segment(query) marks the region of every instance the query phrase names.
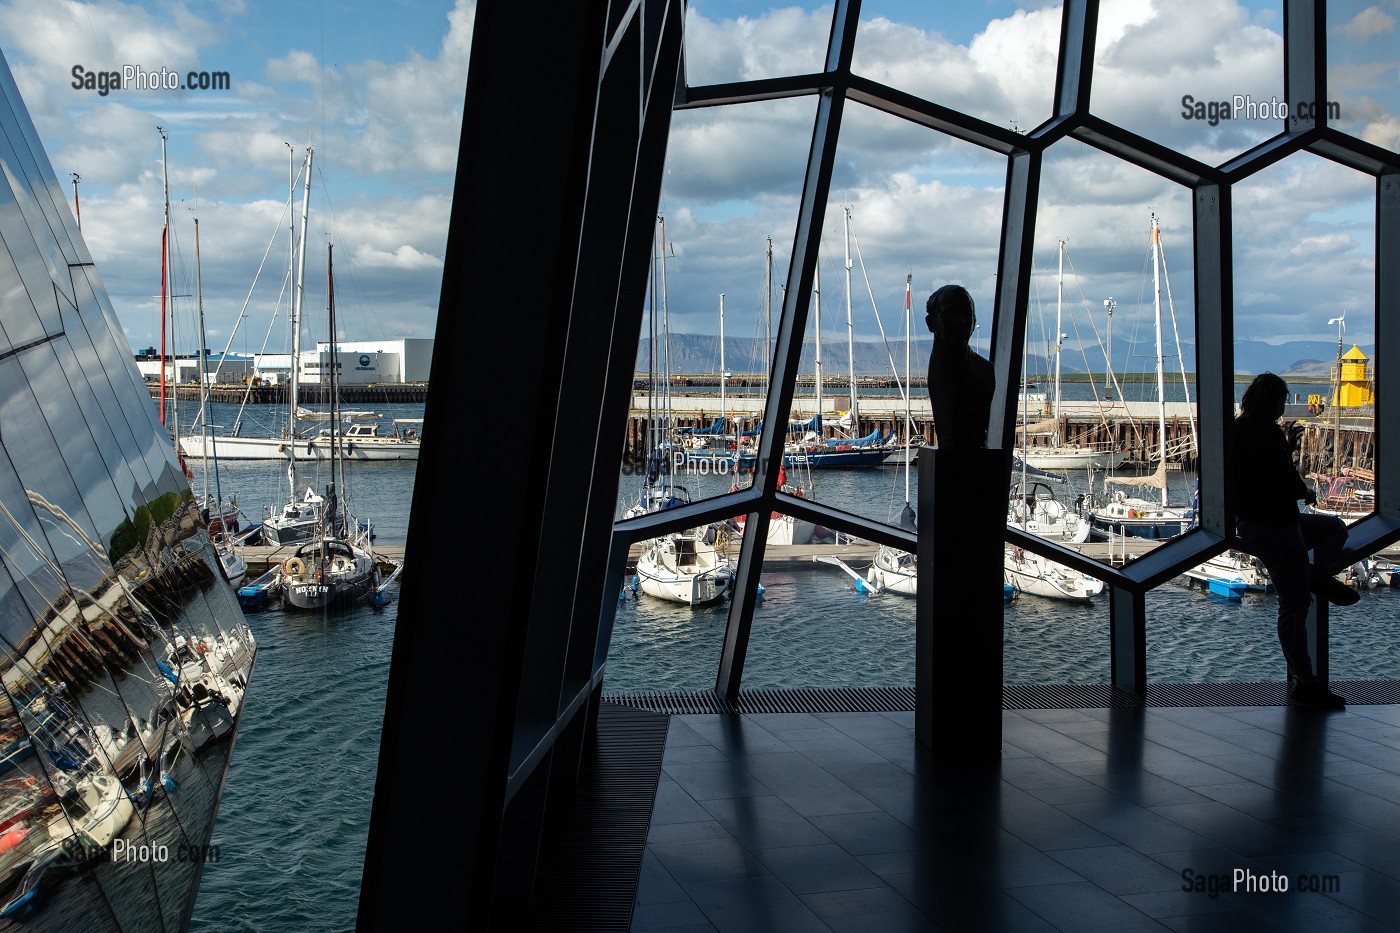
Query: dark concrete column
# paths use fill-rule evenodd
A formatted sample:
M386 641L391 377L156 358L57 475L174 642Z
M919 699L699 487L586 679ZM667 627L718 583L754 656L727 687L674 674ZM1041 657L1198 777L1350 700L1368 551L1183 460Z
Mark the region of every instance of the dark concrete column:
M1000 755L1002 712L1004 517L999 508L987 509L986 490L996 489L1009 472L1009 452L995 449L937 449L926 446L919 451L919 506L918 589L916 607L916 736L935 756L946 753L958 756L994 757Z
M1111 677L1113 686L1120 690L1142 697L1146 696L1147 675L1146 670L1145 625L1145 594L1113 586L1109 589Z

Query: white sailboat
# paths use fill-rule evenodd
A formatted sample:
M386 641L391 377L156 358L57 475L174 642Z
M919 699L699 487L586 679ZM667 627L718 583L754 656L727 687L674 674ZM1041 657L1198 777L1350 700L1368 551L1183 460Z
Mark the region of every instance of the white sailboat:
M1018 547L1007 545L1004 551L1004 582L1022 593L1077 602L1086 602L1103 591L1103 581Z
M262 535L265 543L277 545L293 544L309 540L318 534L324 500L309 486L299 494L295 452L287 452L285 442L281 456L286 457L289 498L278 513L269 515L262 521ZM303 303L307 221L309 209L310 180L314 151L308 147L303 170L305 174L303 192L300 235L291 257L294 268L291 319L291 351L288 396L288 438L295 436L300 382L300 337Z
M636 564L637 585L648 595L670 601L696 606L717 600L728 594L732 586L735 574L729 562L727 550L727 537L720 526L711 525L674 533L646 541Z
M1061 421L1061 357L1065 335L1062 331L1064 283L1064 265L1066 241L1060 238L1054 354L1054 395L1051 421L1022 425L1022 435L1035 433L1038 428L1051 436L1049 445L1033 447L1025 445L1023 459L1031 466L1044 470L1061 471L1080 469L1111 470L1121 465L1127 459L1124 453L1111 447L1082 445L1064 442L1059 433Z
M1151 222L1156 359L1155 364L1158 404L1158 447L1156 472L1146 477L1105 476L1105 501L1089 511L1094 536L1105 538L1112 534L1161 539L1173 537L1186 532L1195 522L1194 506L1169 504L1166 470L1167 458L1166 413L1160 272L1164 269L1157 218L1153 213ZM1107 491L1109 485L1146 487L1160 490L1160 497L1130 496L1119 490L1109 499ZM1194 418L1192 424L1194 444Z
M916 555L906 550L882 544L877 550L867 580L881 589L908 596L917 596L917 564ZM905 439L912 437L911 393L909 377L911 366L912 318L911 303L912 273L906 276L906 356L905 377L902 389L906 403L905 422ZM905 502L900 518L901 527L917 534L916 516L911 504L911 484L910 473L912 457L906 456L903 461L905 481Z
M643 542L635 569L634 585L652 597L694 606L714 601L728 594L736 577L728 559L728 530L722 525L712 524L667 534ZM679 503L669 468L663 480L659 472L663 462L659 445L652 452L652 463L638 503L624 515L630 517ZM667 302L664 218L658 218L660 251L659 259L654 258L654 267L659 272L661 327L669 349L669 311ZM652 436L662 438L669 436L669 397L662 402L664 426ZM656 325L656 304L653 300L652 328L654 337ZM669 361L665 380L669 394Z
M1059 502L1048 485L1034 478L1033 470L1040 472L1027 462L1025 433L1022 433L1022 457L1017 458L1015 477L1019 478L1009 489L1007 505L1007 524L1029 534L1066 544L1081 543L1089 538L1089 522ZM1084 602L1103 591L1103 581L1008 543L1003 551L1003 582L1017 592L1057 599ZM1023 410L1025 405L1025 366L1023 361Z

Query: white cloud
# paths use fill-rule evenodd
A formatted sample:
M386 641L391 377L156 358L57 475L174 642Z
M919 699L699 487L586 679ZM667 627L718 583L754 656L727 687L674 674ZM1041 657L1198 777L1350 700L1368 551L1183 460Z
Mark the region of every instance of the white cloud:
M1340 29L1351 38L1359 40L1364 40L1394 31L1396 21L1394 17L1386 13L1377 6L1371 6L1361 11Z

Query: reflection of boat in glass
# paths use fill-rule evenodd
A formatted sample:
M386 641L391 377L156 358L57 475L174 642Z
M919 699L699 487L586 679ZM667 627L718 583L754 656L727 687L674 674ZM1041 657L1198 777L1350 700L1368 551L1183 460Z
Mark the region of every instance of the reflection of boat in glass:
M61 811L46 823L42 833L30 829L20 839L32 847L20 856L33 859L9 900L0 906L0 917L22 916L39 907L46 888L103 857L134 815L135 807L126 791L116 777L106 772L86 773L76 777L60 770L53 773Z

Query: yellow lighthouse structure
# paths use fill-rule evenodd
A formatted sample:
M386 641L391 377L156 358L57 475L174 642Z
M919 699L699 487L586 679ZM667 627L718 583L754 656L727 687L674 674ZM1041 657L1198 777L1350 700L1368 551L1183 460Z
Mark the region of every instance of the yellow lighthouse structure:
M1336 388L1332 402L1334 406L1341 408L1354 408L1373 405L1374 397L1371 377L1368 371L1368 357L1355 345L1340 358L1340 372L1334 374Z

